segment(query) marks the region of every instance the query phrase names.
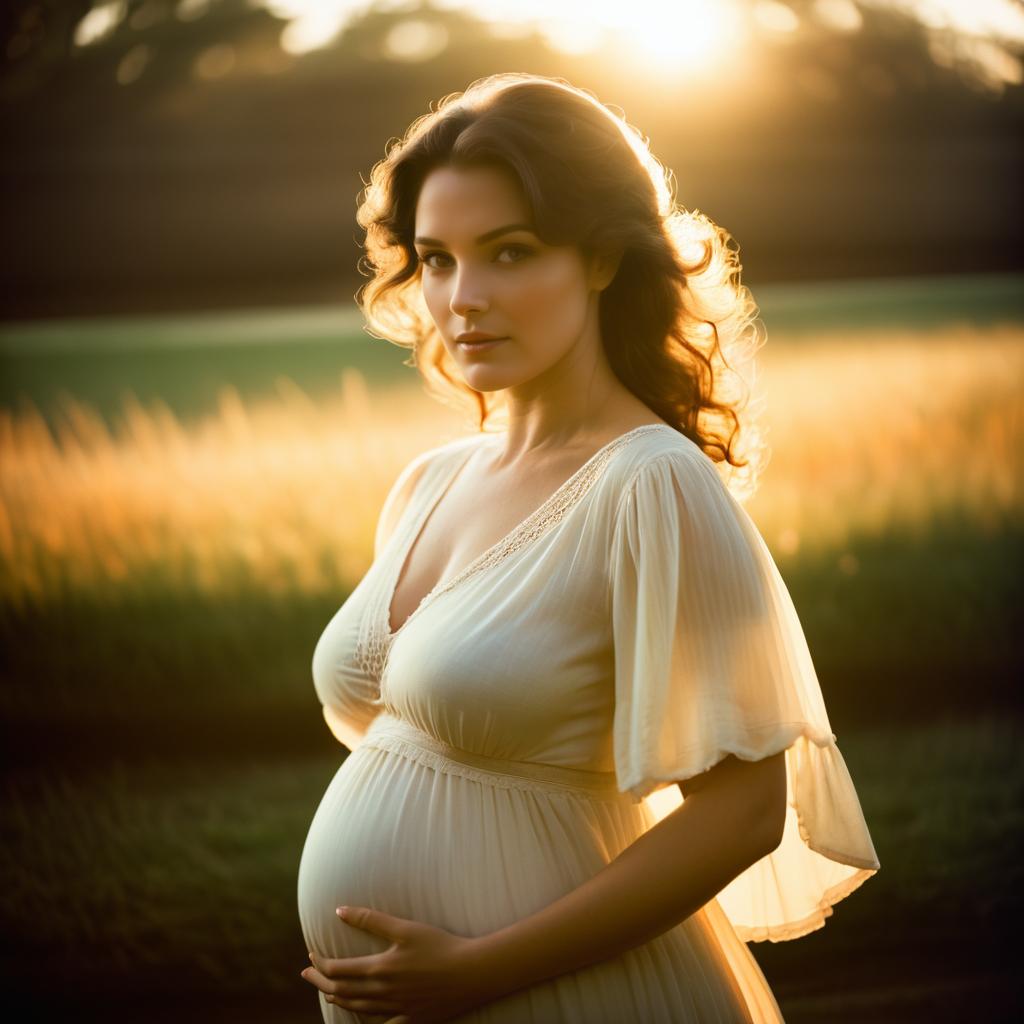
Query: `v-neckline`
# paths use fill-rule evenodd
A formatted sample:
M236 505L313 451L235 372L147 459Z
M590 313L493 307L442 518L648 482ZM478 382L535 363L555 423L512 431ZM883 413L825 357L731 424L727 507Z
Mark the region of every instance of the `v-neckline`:
M465 457L459 460L435 494L415 518L406 541L396 557L397 569L391 572L383 603L383 621L381 625L385 642L389 646L406 628L409 624L434 598L456 586L513 543L521 535L546 516L548 512L596 462L629 439L643 431L667 429L679 433L667 423L647 423L634 428L610 440L591 455L522 521L447 580L439 580L421 599L415 608L395 630L391 626L391 611L398 585L415 545L420 538L428 520L477 450L478 445L466 444L468 451ZM494 438L499 435L483 435Z

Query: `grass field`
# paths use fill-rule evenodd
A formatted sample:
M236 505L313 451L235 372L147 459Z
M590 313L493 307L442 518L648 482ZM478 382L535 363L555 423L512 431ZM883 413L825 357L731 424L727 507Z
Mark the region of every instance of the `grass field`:
M344 751L326 731L312 687L310 661L318 634L369 563L372 532L384 492L408 458L467 429L410 384L402 353L316 311L285 319L194 318L0 331L4 376L0 404L0 710L6 754L0 860L8 884L0 907L10 991L55 1000L46 973L59 963L61 990L76 992L76 1020L314 1020L295 905L295 874L308 820ZM883 866L879 874L837 907L823 930L789 944L752 944L790 1022L1011 1020L1014 995L1004 933L1019 909L1022 796L1019 613L1021 607L1024 324L1004 280L969 290L919 284L905 292L849 288L778 291L761 364L771 458L760 489L747 503L790 588Z
M190 424L159 403L126 402L115 429L84 401L66 400L52 428L34 406L0 412L0 595L12 603L70 593L193 588L224 594L253 586L276 592L314 592L352 583L367 567L373 526L386 489L404 463L422 448L465 432L468 428L405 382L373 388L359 369L347 368L334 397L317 402L292 382L281 379L274 399L248 399L232 385L221 390L216 411ZM1021 522L1023 330L1012 324L983 329L960 326L926 332L892 332L883 339L847 333L797 343L780 338L762 360L760 389L768 409L764 424L771 461L748 507L780 563L799 554L841 554L852 537L883 537L895 530L924 537L942 520L965 518L984 534Z
M315 1020L316 1008L299 976L305 953L297 921L294 876L307 824L339 761L340 747L322 754L273 758L257 755L203 761L187 758L119 760L101 765L9 774L4 784L4 819L0 864L5 879L4 926L19 939L7 948L5 968L30 990L45 991L53 962L60 963L61 989L76 993L84 1008L109 1004L121 993L153 995L155 1013L162 998L200 992L224 1006L204 1017L205 997L189 1012L192 1019L230 1020L229 1005L263 992L282 1020ZM1024 767L1019 756L1024 728L1016 719L982 715L969 721L948 719L917 727L864 729L839 738L884 869L837 906L824 928L795 942L751 944L788 1020L1009 1020L1010 990L1000 993L992 971L1009 980L1012 955L999 934L1020 909L1024 870L1018 854L1024 835ZM887 1015L894 1001L903 998L905 1015ZM978 1015L962 1016L971 998Z
M246 310L212 313L0 323L0 408L18 410L26 400L51 424L57 421L67 398L84 403L113 428L122 417L126 396L147 406L157 401L185 425L217 413L221 390L234 388L247 402L277 399L279 380L291 382L316 402L337 398L343 371L355 368L375 389L407 376L407 351L365 333L357 309L326 307ZM988 274L802 284L751 285L769 329L769 353L784 343L814 343L827 336L887 339L892 333L944 330L957 325L969 330L1024 323L1024 280L1021 276Z

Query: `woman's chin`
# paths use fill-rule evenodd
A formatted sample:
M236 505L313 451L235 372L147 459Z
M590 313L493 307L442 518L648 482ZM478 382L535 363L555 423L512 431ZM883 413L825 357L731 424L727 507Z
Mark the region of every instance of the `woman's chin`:
M488 393L500 391L516 385L522 383L520 379L511 375L507 371L496 368L477 366L462 366L464 382L476 391Z

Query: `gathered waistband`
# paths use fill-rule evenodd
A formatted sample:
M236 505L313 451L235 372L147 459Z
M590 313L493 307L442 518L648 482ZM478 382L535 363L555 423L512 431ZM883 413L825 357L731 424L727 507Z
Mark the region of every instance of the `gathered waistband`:
M628 799L630 795L619 792L615 771L599 772L565 767L538 762L509 760L483 755L460 748L443 741L389 712L381 712L372 721L360 745L406 753L422 762L485 782L517 788L555 787L559 789L578 790L593 796Z

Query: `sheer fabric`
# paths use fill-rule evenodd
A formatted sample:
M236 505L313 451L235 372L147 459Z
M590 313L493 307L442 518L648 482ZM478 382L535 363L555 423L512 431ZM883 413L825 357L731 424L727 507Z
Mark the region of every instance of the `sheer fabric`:
M786 749L788 816L783 843L680 924L626 954L530 987L459 1019L477 1024L782 1021L776 1002L744 939L790 939L822 925L834 904L879 868L856 793L836 743L793 604L763 541L702 450L667 424L650 424L627 432L603 447L505 538L429 594L394 633L387 614L400 571L424 523L478 447L503 443L493 434L459 439L420 455L401 472L382 509L373 565L324 629L313 655L313 680L329 728L352 751L332 779L310 826L298 874L299 913L306 942L330 956L360 955L384 948L385 941L340 922L333 909L342 903L369 906L465 934L483 934L537 911L592 876L682 799L670 782L702 772L730 752L751 760ZM324 1021L378 1020L320 1002Z
M745 510L728 490L713 463L696 445L685 443L645 462L633 475L620 500L611 554L616 701L614 728L616 769L621 787L642 798L669 782L699 775L730 753L750 762L786 750L788 817L781 845L730 883L717 897L743 940L790 940L820 926L834 904L880 867L853 783L829 723L822 692L793 602L766 544ZM681 801L673 798L664 813Z

